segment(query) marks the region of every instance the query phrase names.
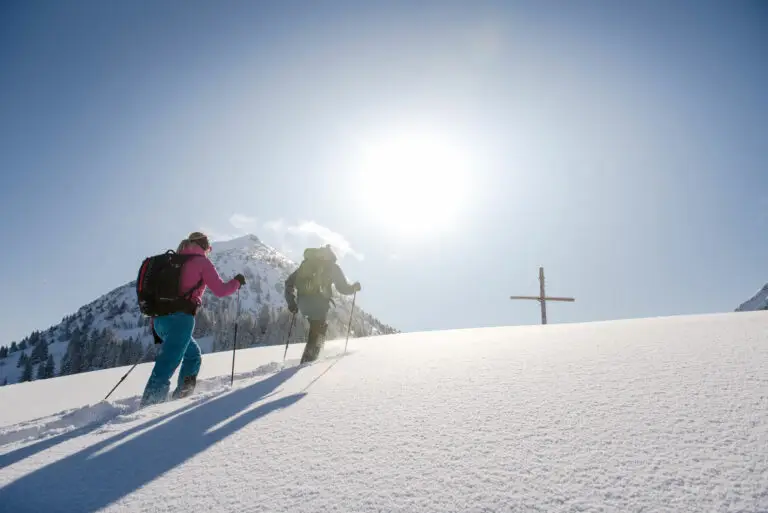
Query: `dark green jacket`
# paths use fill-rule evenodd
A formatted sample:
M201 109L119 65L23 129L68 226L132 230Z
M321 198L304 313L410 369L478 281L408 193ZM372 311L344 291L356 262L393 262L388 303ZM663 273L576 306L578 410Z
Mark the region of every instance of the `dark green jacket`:
M347 281L339 265L332 261L327 261L320 264L325 266L323 275L324 277L323 282L319 285L319 289L315 291L307 292L311 294L319 295L331 301L332 285L335 285L337 290L340 294L349 295L353 294L355 290ZM297 282L301 277L302 266L292 273L286 280L285 285L285 299L289 306L296 304L296 296L295 294L298 287L299 296L304 292L300 284L297 288ZM301 266L309 265L305 259Z

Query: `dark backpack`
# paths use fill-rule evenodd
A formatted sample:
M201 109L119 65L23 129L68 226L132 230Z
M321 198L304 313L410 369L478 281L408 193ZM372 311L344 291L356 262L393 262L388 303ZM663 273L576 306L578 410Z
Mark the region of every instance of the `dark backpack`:
M300 294L305 295L319 295L330 298L332 294L331 287L332 278L331 273L333 262L323 255L320 251L313 248L310 248L305 251L305 258L300 265L296 277L296 287Z
M196 313L197 305L190 300L192 292L202 285L202 280L184 295L180 294L180 280L182 267L189 259L201 255L183 255L170 250L164 253L145 258L139 270L136 285L136 290L140 312L149 317L163 316L183 311L192 315Z

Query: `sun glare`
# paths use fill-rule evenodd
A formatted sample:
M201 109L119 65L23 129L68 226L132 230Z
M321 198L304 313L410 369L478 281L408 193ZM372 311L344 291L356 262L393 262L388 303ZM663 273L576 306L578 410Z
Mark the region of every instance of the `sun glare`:
M364 207L371 217L399 235L418 236L451 230L455 225L467 198L469 165L466 153L460 146L437 134L421 131L403 131L390 136L367 142L362 149L357 167L359 183L358 193Z

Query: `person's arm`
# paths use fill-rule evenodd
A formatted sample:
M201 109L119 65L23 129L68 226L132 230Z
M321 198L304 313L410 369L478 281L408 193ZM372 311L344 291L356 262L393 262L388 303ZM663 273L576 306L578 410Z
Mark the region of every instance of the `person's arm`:
M202 278L204 283L211 291L215 296L220 297L231 295L239 289L240 283L237 279L233 279L227 282L223 282L213 264L210 260L206 259L202 267Z
M285 282L285 291L284 293L285 299L288 305L289 309L295 310L296 301L295 290L295 283L298 271L298 269L289 275Z
M360 290L360 285L356 282L353 284L349 284L346 279L343 272L338 264L334 264L334 267L332 271L332 279L335 286L337 290L340 294L349 295L353 294L355 292Z

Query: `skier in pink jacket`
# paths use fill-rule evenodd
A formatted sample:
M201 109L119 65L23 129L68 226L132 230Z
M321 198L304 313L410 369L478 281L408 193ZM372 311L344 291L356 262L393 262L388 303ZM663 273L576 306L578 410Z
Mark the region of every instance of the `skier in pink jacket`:
M188 307L183 311L153 318L153 331L157 343L162 343L156 358L154 367L146 385L141 402L142 406L158 403L166 400L170 386L170 379L181 362L177 388L173 394L174 398L185 397L193 392L201 363L201 352L199 346L192 336L195 324L195 315L202 302L202 297L207 287L218 297L228 296L236 292L246 281L241 273L227 283L223 281L212 263L207 257L211 250L211 246L207 236L200 232L194 232L180 243L176 253L198 256L188 260L183 266L180 277L180 295L188 294L189 302Z

